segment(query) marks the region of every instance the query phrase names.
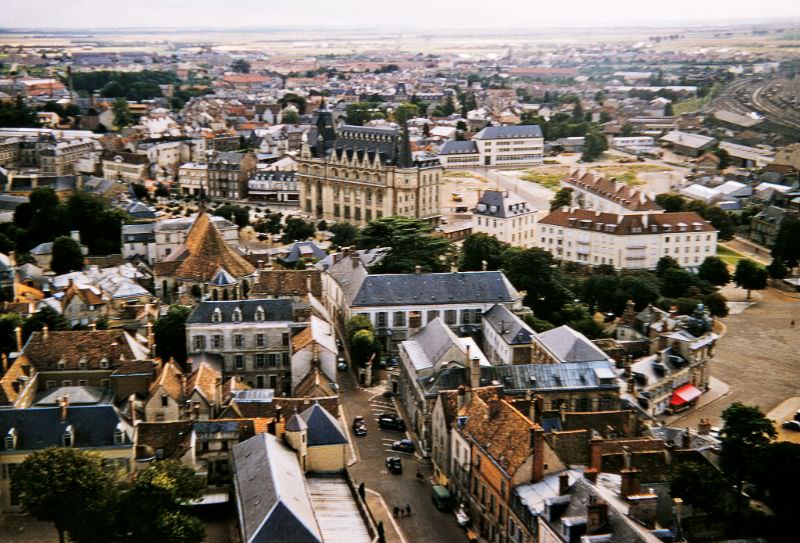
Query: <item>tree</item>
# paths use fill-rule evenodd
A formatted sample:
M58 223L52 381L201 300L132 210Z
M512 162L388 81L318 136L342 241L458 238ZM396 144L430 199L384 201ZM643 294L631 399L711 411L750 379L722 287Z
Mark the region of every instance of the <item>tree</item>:
M291 217L286 220L284 228L284 233L281 240L285 243L290 243L296 241L303 241L313 236L315 232L315 227L313 223L304 220L298 217Z
M24 321L22 328L23 342L35 331L43 330L45 324L50 331L57 330L65 330L69 328L69 323L65 317L49 306L43 305L37 312Z
M133 119L129 109L127 99L120 97L115 100L112 105L112 111L114 115L114 124L116 128L121 128L132 124Z
M328 225L327 221L323 220L321 220L317 223L316 227L317 231L324 232L324 231L328 231Z
M358 228L349 223L341 222L330 226L329 231L334 234L331 240L332 244L339 247L344 247L356 244L356 242L359 232Z
M563 283L557 271L553 257L549 252L540 248L523 249L511 246L503 255L503 269L510 282L518 288L526 292L525 303L533 309L535 315L539 318L551 321L551 316L568 302L573 300L575 296Z
M718 286L723 286L729 283L731 278L727 265L723 260L715 256L710 256L705 258L699 267L698 272L698 277L703 280L707 281L712 284Z
M666 193L656 195L655 202L667 212L677 212L684 211L686 206L686 201L681 195Z
M83 269L83 255L80 246L73 238L62 236L55 239L52 248L51 270L58 275Z
M12 493L17 495L25 511L39 520L54 523L61 543L65 542L65 534L80 530L80 525L97 516L103 516L109 502L109 491L112 487L112 481L107 470L103 468L101 458L96 454L73 448L58 448L54 447L35 452L26 458L13 473L11 483Z
M563 207L571 207L573 189L571 188L565 187L558 190L553 198L550 203L550 210L553 211L557 210Z
M181 364L185 362L187 357L186 348L186 339L185 324L191 309L188 307L176 305L171 305L167 313L156 321L153 327L156 345L156 355L163 360L169 360L171 357Z
M671 496L680 498L688 505L699 508L712 515L722 512L723 498L729 489L725 479L718 469L709 464L689 461L678 463L673 469L671 476Z
M737 264L733 279L738 287L747 290L747 299L750 299L752 290L761 290L767 288L767 271L763 268L759 267L756 263L748 259L742 259Z
M767 268L768 273L771 278L782 279L788 276L789 271L787 267L780 258L774 258L770 264Z
M781 223L775 240L771 249L771 253L774 258L779 258L784 264L790 268L795 268L800 260L800 243L797 242L800 240L800 220L792 218L785 218Z
M368 102L356 102L347 105L345 112L345 122L350 125L362 126L363 124L372 119L372 111L375 105Z
M31 108L27 106L22 96L19 94L13 102L0 102L0 126L9 127L36 127L39 125L36 112Z
M407 121L416 117L419 115L419 111L417 105L412 103L403 103L398 106L394 112L394 118L397 123L402 125L406 123Z
M293 108L287 108L282 111L282 120L283 124L288 124L295 125L299 123L299 115L297 111Z
M248 74L246 73L250 73L251 65L247 60L243 59L237 59L232 63L231 68L234 72Z
M684 296L689 288L695 283L695 276L688 271L681 269L671 268L664 271L661 277L661 293L667 297L677 297Z
M445 238L433 234L431 225L422 220L404 217L384 217L370 222L361 231L358 237L358 247L366 249L389 247L388 255L372 268L372 273L410 273L415 271L417 265L425 272L434 272L448 269L447 257L452 253L452 244Z
M23 322L21 317L15 313L7 313L3 314L0 314L0 353L6 354L6 355L17 350L16 333L16 328L22 325Z
M376 338L374 334L371 330L362 329L356 332L352 337L350 341L350 351L352 361L362 366L364 366L371 357L380 351L380 343Z
M581 158L584 162L592 162L598 159L607 148L607 141L605 136L598 128L592 128L585 136L583 151Z
M776 435L776 431L771 420L767 419L757 406L746 405L736 401L722 412L722 418L724 422L721 434L720 466L723 472L741 493L743 483L751 476L754 464L753 460L759 456Z
M712 316L722 318L727 316L729 312L727 304L727 299L720 292L713 292L704 297L703 302L706 308Z
M794 519L800 505L797 489L800 484L800 474L796 468L800 463L800 444L784 441L771 443L764 447L760 455L752 463L754 469L752 474L753 482L765 496L770 507L781 519Z
M680 269L680 265L673 257L669 256L662 256L657 262L656 271L656 275L661 278L667 270L672 269Z
M371 321L367 315L355 315L347 321L346 326L345 325L348 340L351 340L355 333L361 330L373 331L373 326Z
M245 207L233 204L224 204L214 210L214 214L223 217L232 221L240 228L242 228L249 225L249 210Z
M102 88L100 92L102 97L110 97L112 98L125 97L125 88L117 81L111 81Z
M483 269L485 263L487 270L495 270L502 266L502 256L508 245L500 241L495 237L485 233L480 232L471 234L464 239L462 246L461 263L460 267L462 271L479 271Z

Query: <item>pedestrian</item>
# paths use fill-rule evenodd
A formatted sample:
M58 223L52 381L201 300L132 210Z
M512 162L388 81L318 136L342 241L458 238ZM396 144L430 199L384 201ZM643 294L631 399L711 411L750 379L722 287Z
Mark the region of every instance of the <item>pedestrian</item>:
M410 516L411 514L411 510L410 505L406 505L405 512L406 516Z
M399 510L399 509L396 505L393 509L393 514L394 518L398 518Z

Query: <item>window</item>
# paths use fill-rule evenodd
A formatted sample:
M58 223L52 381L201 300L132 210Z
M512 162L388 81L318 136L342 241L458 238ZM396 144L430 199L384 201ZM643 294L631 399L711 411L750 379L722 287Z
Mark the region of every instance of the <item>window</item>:
M262 353L260 353L255 355L255 367L259 369L267 367L266 366L266 355Z
M289 333L282 333L282 345L284 346L288 346L289 344Z
M222 321L222 317L221 312L219 308L215 308L213 313L212 314L212 322L214 323L218 323Z
M255 312L255 317L254 317L256 321L264 321L265 315L263 308L260 305Z
M206 346L206 340L205 336L199 335L193 337L193 344L194 350L198 351L205 350Z
M256 346L259 347L263 347L265 344L264 338L264 334L263 333L259 333L257 334L256 335Z
M282 358L283 366L287 368L290 364L290 356L289 352L283 352L282 354Z
M78 369L81 370L86 370L87 368L87 362L85 358L81 358L78 363Z
M82 379L80 380L78 380L78 386L88 386L88 380Z
M244 355L239 354L234 356L235 366L236 370L243 370L244 368Z
M268 366L272 368L276 368L279 362L279 354L277 353L268 353L267 356Z
M422 316L421 312L417 311L413 311L409 313L409 328L420 328L422 325Z
M219 334L217 334L212 337L212 344L214 349L221 349L223 346L223 336Z
M17 433L16 429L12 427L7 433L5 437L5 448L8 452L8 450L14 450L17 445Z
M241 309L237 308L233 310L232 317L233 322L241 322L242 320L242 314Z
M46 383L46 389L49 390L55 388L56 388L56 381L54 380L47 380Z
M266 380L266 379L265 375L257 375L256 378L256 382L257 388L265 388Z
M406 313L403 311L397 311L393 313L393 326L398 327L406 327Z
M376 315L376 326L379 327L386 327L387 325L387 313L385 312L378 312Z
M234 337L234 346L237 347L243 347L244 345L244 338L242 334L235 334Z
M445 323L449 325L454 325L458 324L457 314L457 310L446 310L445 313Z
M162 394L161 397L161 407L168 407L168 395L166 394Z
M72 380L62 380L62 386L66 387L67 386L72 386L73 383Z
M427 322L432 322L430 321L434 320L439 317L440 313L440 311L436 310L429 310L427 313Z

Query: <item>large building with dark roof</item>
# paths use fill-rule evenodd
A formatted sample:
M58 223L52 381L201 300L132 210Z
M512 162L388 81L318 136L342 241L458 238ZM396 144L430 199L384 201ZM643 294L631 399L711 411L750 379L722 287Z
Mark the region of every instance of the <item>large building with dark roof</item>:
M507 191L487 190L480 194L477 205L473 210L472 232L488 234L509 245L526 248L535 246L535 227L537 210L528 202L515 193Z
M368 127L343 125L336 130L333 126L330 112L324 109L317 113L317 140L303 144L298 163L297 178L300 194L300 208L317 219L352 222L362 224L381 217L400 216L419 218L431 218L439 215L442 168L437 157L419 152L413 154L406 129L391 127Z

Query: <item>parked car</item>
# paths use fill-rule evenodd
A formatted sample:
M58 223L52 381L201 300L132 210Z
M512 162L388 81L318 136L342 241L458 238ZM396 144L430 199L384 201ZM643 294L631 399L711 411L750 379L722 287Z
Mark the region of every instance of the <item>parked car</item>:
M345 371L349 368L346 361L343 357L339 357L337 361L337 369L340 371Z
M402 464L400 458L396 456L389 456L391 457L386 457L385 462L388 471L393 474L402 474Z
M389 430L402 431L406 431L406 426L404 420L394 413L384 413L379 415L378 420L379 428Z
M787 420L782 423L783 428L796 431L800 431L800 421L794 420Z
M352 426L353 434L360 437L367 435L367 428L365 420L363 416L357 416L353 419Z
M410 453L413 453L415 450L415 445L411 439L404 439L393 442L392 447L391 445L392 450Z
M450 510L452 506L452 497L449 491L446 487L439 485L433 485L432 490L432 500L436 508L441 511L445 512Z

